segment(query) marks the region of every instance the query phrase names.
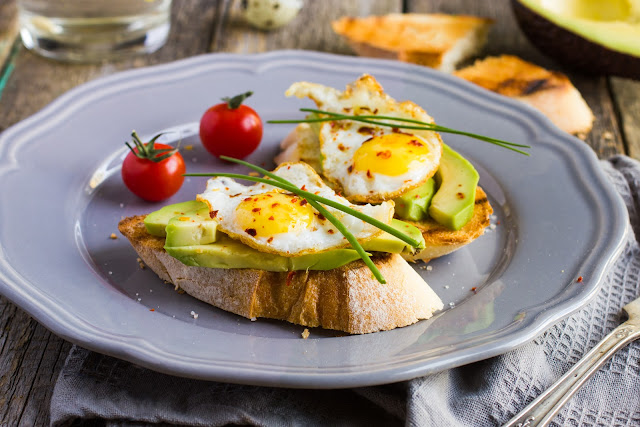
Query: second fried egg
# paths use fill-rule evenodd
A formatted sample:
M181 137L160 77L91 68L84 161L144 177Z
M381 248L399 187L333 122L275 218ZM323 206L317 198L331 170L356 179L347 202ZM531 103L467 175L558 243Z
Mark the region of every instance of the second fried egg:
M407 130L349 120L323 122L319 129L319 141L322 158L322 173L325 178L342 189L345 196L351 201L374 203L392 199L422 184L435 173L438 168L442 150L440 137L436 132L421 130ZM300 97L307 96L314 100L319 108L327 111L350 115L389 116L432 123L432 118L412 101L399 103L384 93L382 88L372 76L365 75L349 85L344 92L322 85L304 82L294 83L286 93Z

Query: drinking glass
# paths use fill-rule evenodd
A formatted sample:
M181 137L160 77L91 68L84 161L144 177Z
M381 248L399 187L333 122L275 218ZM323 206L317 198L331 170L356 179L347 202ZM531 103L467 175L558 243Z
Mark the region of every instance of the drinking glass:
M27 48L46 57L75 62L93 62L116 58L135 53L150 53L161 47L166 41L170 27L171 0L17 0L22 42Z

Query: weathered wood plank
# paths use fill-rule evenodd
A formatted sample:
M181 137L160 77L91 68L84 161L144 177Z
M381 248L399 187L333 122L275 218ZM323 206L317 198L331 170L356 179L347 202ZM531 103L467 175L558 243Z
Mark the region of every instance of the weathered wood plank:
M619 114L620 124L623 134L628 155L636 159L640 160L640 81L633 81L628 79L612 78L610 82L616 110Z
M174 2L172 14L172 27L167 44L155 53L101 64L69 64L51 61L26 51L23 47L15 61L16 70L8 80L0 105L0 131L24 118L28 117L45 106L61 94L78 85L93 79L121 70L162 63L207 52L213 32L213 19L216 3L206 0L178 0Z
M15 0L5 0L0 3L0 70L3 70L5 62L10 54L15 40L18 36L18 28L17 9ZM2 74L0 74L0 79L2 78ZM0 94L2 89L0 85Z
M488 2L472 0L432 0L428 1L414 0L407 0L408 12L425 13L440 12L454 14L467 14L481 16L493 19L494 23L490 33L488 43L480 57L507 54L515 55L549 69L561 71L567 75L581 93L592 110L596 118L593 129L585 140L602 159L617 153L625 153L624 146L613 102L609 92L606 77L599 78L583 75L558 64L538 51L527 39L519 28L511 10L510 3L506 1L494 2Z
M293 21L281 28L267 32L253 28L246 23L242 15L241 0L230 1L222 19L220 29L212 42L211 51L246 53L260 52L281 49L300 49L321 51L344 54L352 53L347 45L331 28L331 21L345 15L358 16L396 12L402 11L402 4L400 0L343 1L335 0L309 1L305 3L304 9Z

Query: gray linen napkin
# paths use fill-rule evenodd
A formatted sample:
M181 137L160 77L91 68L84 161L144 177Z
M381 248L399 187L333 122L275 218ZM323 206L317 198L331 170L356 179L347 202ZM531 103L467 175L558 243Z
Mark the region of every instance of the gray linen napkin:
M56 384L51 402L51 425L82 425L97 419L106 425L176 424L194 426L215 426L228 424L329 426L340 425L480 426L500 425L509 419L561 375L621 321L621 307L640 295L640 249L636 237L640 231L640 163L622 155L601 163L604 169L627 204L633 233L629 235L624 252L609 272L597 297L584 308L548 330L532 342L498 357L405 382L381 386L343 390L291 390L190 380L157 373L126 362L74 347L69 356ZM555 419L555 425L574 426L640 426L640 342L635 342L617 353L571 400Z

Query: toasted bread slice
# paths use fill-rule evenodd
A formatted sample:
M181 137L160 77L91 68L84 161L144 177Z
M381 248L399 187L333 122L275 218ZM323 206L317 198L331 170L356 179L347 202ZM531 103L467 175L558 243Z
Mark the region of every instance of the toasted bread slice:
M388 254L373 258L375 263L387 281L383 286L378 282L361 260L330 271L273 272L251 269L221 269L187 266L163 251L164 239L148 234L143 222L144 215L124 218L119 224L119 230L128 239L143 261L163 280L178 286L191 296L225 310L251 319L260 317L283 320L305 326L339 330L353 334L360 334L392 329L412 324L420 320L432 317L433 313L443 308L442 301L411 266L398 255Z
M420 229L423 235L425 242L425 249L413 255L402 254L404 258L410 261L422 260L427 261L450 253L470 243L483 234L485 230L490 224L490 217L493 211L486 194L479 185L476 189L474 213L470 221L459 230L451 230L441 225L430 219L417 222L405 221L414 225Z
M455 72L455 75L497 93L520 100L538 109L560 128L569 133L576 134L586 134L591 130L594 116L591 110L579 92L573 85L566 75L558 72L550 71L514 56L504 55L497 57L490 57L477 61L472 65Z
M489 19L472 16L437 14L390 14L382 16L371 16L359 18L344 17L332 23L333 30L345 38L357 55L400 60L427 66L447 72L452 72L458 63L478 53L486 42L489 29L493 21Z

